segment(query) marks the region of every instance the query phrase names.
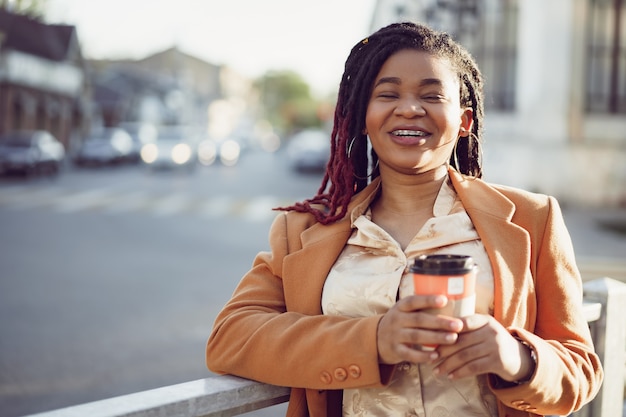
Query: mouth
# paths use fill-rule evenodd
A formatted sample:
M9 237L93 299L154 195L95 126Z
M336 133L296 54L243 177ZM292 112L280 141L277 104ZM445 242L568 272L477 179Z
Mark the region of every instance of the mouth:
M391 135L394 141L402 145L425 145L427 138L432 135L430 133L422 130L410 129L397 129L390 132Z

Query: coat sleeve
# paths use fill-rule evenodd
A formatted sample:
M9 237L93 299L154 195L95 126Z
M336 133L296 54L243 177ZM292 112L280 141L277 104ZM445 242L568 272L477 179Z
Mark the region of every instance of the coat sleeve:
M269 239L271 251L258 254L251 269L242 279L231 298L216 318L206 349L206 362L209 369L217 373L226 373L275 385L314 389L337 389L381 385L388 370L378 365L376 334L380 316L353 318L318 315L307 315L292 311L287 312L282 277L283 258L288 254L290 244L287 235L287 215L278 215L272 226ZM297 279L307 280L305 275Z
M600 361L595 353L588 325L582 310L582 282L576 265L572 243L557 202L550 196L547 205L533 213L535 228L529 228L534 253L532 269L535 282L535 294L537 305L535 329L509 328L510 332L526 342L536 353L537 365L534 374L529 382L518 386L494 390L500 401L508 407L538 414L568 415L593 399L600 387L603 375Z

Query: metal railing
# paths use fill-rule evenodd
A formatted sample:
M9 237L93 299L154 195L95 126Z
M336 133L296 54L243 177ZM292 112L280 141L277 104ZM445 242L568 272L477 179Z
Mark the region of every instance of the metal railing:
M215 417L234 416L268 407L288 401L290 388L274 386L228 375L212 377L93 402L31 415L30 417ZM626 353L626 316L623 312L623 307L626 303L626 284L609 278L601 278L584 284L585 294L584 312L589 323L597 352L604 366L605 378L601 390L595 399L574 415L574 417L621 417L624 400L624 370Z

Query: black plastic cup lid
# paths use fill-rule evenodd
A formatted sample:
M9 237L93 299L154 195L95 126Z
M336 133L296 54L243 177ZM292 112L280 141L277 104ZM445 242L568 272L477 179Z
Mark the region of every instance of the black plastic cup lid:
M433 255L423 255L416 258L411 268L411 272L416 273L421 273L434 275L464 274L473 270L476 266L471 256L465 255L439 254Z

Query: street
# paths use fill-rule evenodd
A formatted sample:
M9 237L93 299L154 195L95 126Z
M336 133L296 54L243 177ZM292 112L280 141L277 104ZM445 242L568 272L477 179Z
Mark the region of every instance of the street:
M217 166L200 167L194 172L148 172L140 166L82 169L70 168L55 179L0 178L0 267L0 417L15 417L211 376L204 363L204 347L216 314L232 293L241 276L248 270L256 253L267 248L267 231L276 213L270 209L314 195L321 182L321 174L302 175L291 172L282 153L272 154L251 151L234 167ZM626 237L597 228L588 212L570 209L564 210L579 259L602 258L621 260L626 252Z
M258 251L267 249L267 233L275 213L270 209L315 194L322 176L292 174L280 154L246 153L237 167L214 166L200 167L192 174L181 172L147 172L139 166L85 169L71 168L55 179L0 178L0 225L3 237L0 252L0 417L13 417L210 376L204 364L204 346L215 317Z

